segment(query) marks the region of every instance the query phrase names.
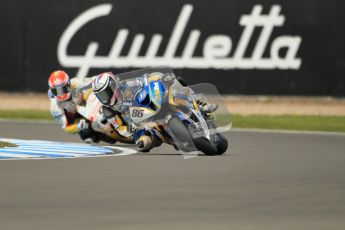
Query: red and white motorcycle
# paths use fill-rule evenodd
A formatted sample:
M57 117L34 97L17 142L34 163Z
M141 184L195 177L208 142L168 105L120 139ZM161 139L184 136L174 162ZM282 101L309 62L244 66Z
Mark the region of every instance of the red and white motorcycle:
M94 94L95 93L91 93L87 101L85 106L77 106L77 110L79 114L89 121L93 130L94 131L105 135L106 136L103 140L103 142L105 138L107 141L106 142L114 143L118 141L124 143L133 143L133 141L131 137L127 137L120 135L106 119L102 116L101 111L102 105L98 100Z

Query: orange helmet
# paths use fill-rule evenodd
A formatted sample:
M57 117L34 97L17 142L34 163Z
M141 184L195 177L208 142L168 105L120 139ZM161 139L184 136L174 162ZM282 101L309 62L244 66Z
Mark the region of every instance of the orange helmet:
M54 71L50 76L48 82L50 89L51 93L56 97L58 101L64 101L70 98L71 93L70 80L68 75L64 71L58 70L59 71Z

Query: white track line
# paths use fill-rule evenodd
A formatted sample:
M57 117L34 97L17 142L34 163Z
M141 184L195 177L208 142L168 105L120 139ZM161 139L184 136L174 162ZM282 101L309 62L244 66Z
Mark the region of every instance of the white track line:
M317 135L326 135L345 136L345 133L337 132L331 132L313 131L306 131L288 130L283 130L265 129L247 128L233 128L229 131L242 132L247 132L266 133L272 133L291 134L298 134Z
M92 149L67 148L60 148L57 146L52 147L48 146L48 147L40 145L26 145L24 146L19 146L18 149L29 150L37 150L51 152L57 151L62 152L79 153L84 154L85 152L92 153L99 153L100 151L104 152L108 152L111 150L104 148L100 147L97 151L97 149Z
M10 157L12 159L22 159L31 158L38 157L42 157L42 155L36 155L20 154L13 154L2 152L0 154L1 157ZM0 159L3 160L8 160L6 159Z
M89 155L91 154L67 152L53 151L44 151L37 149L27 149L18 147L20 148L16 149L18 148L8 148L0 152L0 154L1 156L3 152L8 153L12 152L14 153L23 153L23 154L27 153L31 153L36 154L41 156L45 156L49 157L49 155L54 155L58 156L60 155L65 156L76 157L80 157L85 155ZM103 154L102 152L101 154ZM14 154L16 155L18 154Z
M116 154L113 155L119 156L132 155L137 153L137 151L133 149L121 147L113 146L105 146L108 148L115 149L113 150L118 150L122 151L122 153Z

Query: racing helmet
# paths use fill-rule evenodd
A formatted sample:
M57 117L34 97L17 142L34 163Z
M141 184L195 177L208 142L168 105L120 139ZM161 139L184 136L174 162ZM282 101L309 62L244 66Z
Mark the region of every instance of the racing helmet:
M58 71L54 71L50 76L48 82L48 86L49 84L50 91L58 101L65 101L69 99L71 95L71 92L70 79L66 72L59 70Z
M109 106L113 106L117 103L121 96L118 78L115 76L110 72L106 72L101 74L97 76L93 82L92 86L94 94L103 105Z

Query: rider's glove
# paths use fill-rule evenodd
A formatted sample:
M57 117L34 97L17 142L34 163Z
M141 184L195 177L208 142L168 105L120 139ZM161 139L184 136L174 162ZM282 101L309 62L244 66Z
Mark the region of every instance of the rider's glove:
M83 131L88 129L89 128L89 124L88 121L87 123L85 119L81 119L78 124L78 127L79 131Z
M137 131L138 128L133 122L129 124L128 127L128 131L133 133Z
M174 75L171 73L166 73L168 74L164 74L162 77L162 81L168 86L172 85L174 83L175 79L175 75Z

